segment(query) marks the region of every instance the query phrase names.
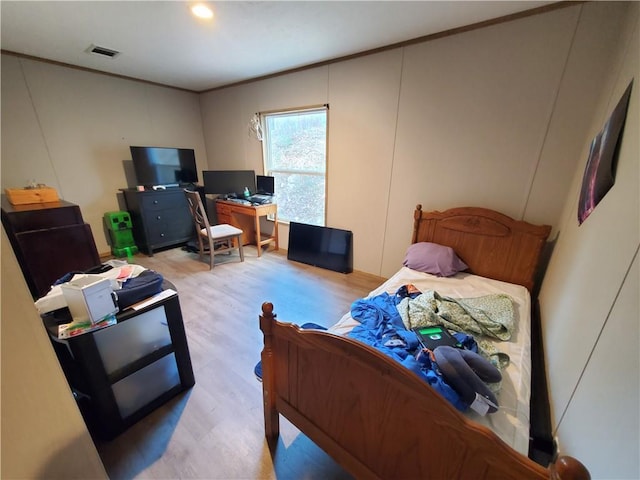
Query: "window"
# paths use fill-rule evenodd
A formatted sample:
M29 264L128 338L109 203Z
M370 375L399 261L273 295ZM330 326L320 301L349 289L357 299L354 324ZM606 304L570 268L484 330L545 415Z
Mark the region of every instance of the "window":
M264 114L264 147L265 174L274 176L279 219L287 222L291 221L321 226L325 225L326 161L327 142L327 107L302 110Z

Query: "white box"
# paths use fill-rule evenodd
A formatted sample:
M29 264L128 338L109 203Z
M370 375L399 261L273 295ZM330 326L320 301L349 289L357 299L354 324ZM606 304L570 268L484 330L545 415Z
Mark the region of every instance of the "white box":
M117 297L113 291L110 279L95 275L87 275L61 285L62 291L72 316L75 323L89 321L93 324L97 323L118 312Z

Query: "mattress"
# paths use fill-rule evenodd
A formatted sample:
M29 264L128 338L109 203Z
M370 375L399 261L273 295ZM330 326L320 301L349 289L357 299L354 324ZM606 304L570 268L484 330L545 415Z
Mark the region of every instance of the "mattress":
M504 293L510 296L514 301L515 326L511 339L507 342L488 339L499 351L509 355L510 361L509 366L502 371L503 379L501 388L497 396L500 408L497 412L483 417L470 409L465 416L491 429L506 443L519 452L526 456L528 452L529 442L529 414L531 371L531 305L530 294L525 287L466 273L459 273L451 277L438 277L403 267L399 271L367 296L372 297L385 292L393 295L402 285L413 284L421 291L434 290L440 294L454 298L472 298L495 293ZM333 333L345 335L359 323L347 313L334 325L328 330Z

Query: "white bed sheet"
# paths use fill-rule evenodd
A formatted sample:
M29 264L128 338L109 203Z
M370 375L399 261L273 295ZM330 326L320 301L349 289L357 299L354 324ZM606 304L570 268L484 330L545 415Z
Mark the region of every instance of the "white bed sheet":
M498 412L483 417L472 411L465 413L467 417L490 428L506 443L524 455L528 455L529 435L531 364L531 305L530 294L525 287L465 273L459 273L451 277L438 277L403 267L378 288L369 293L368 298L385 292L393 294L403 285L413 284L421 291L434 290L443 295L455 298L472 298L493 293L506 293L514 300L515 327L511 340L507 342L492 341L498 350L509 355L511 364L503 371L503 382L497 397L500 408ZM348 312L328 330L344 336L359 323Z

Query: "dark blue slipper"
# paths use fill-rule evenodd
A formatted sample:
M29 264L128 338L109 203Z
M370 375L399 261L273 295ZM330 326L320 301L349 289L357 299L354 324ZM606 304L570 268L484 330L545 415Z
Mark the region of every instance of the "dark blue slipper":
M304 324L300 326L300 328L305 329L310 329L327 330L327 328L323 326L310 322ZM262 380L262 366L261 361L256 364L256 365L254 369L254 373L257 379L261 382Z

